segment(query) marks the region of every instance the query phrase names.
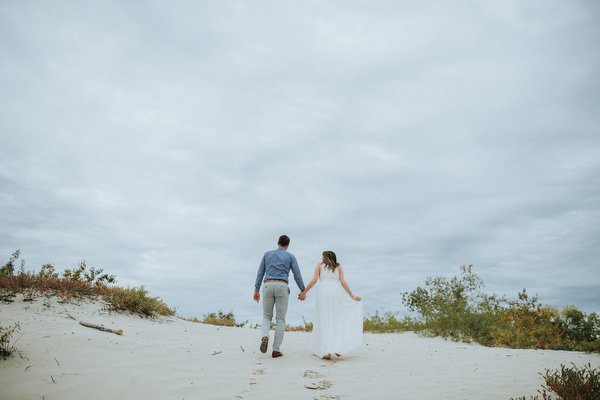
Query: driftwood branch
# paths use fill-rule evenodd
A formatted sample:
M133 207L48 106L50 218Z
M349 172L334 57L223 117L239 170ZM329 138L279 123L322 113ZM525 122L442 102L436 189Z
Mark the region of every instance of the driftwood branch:
M79 324L83 326L96 329L107 332L114 333L118 335L123 335L123 330L115 330L107 328L103 326L93 324L80 321Z

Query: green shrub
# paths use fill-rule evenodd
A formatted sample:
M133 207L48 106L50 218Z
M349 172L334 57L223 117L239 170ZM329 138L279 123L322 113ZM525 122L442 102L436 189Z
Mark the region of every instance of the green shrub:
M103 269L96 269L92 267L89 272L84 272L84 277L86 281L95 284L93 285L112 284L116 283L116 277L113 275L109 275L106 273L102 274Z
M218 313L211 313L203 315L203 323L223 326L232 326L243 327L248 321L241 323L236 322L232 311L226 314L219 310Z
M414 329L414 323L410 317L406 317L400 320L396 318L397 313L386 312L382 317L377 310L373 316L363 318L363 332L382 333L402 332Z
M600 369L595 369L591 367L591 363L578 369L573 363L573 368L566 367L562 364L560 370L551 371L547 370L543 377L546 382L545 389L555 393L564 400L596 400L600 399Z
M14 350L14 346L11 343L11 339L14 333L20 331L20 327L18 323L14 323L14 324L5 328L0 325L0 356L4 358L8 357Z
M491 343L491 331L496 322L495 313L498 309L500 301L495 295L489 296L478 290L484 286L483 282L472 270L472 265L466 266L461 266L462 278L454 277L450 280L440 277L426 279L425 288L419 287L412 292L403 294L403 303L409 311L419 313L419 318L412 324L415 328L431 335L467 341L474 340L486 345Z
M578 309L574 306L567 306L561 313L562 319L559 323L567 338L576 342L594 342L598 340L600 336L600 319L596 313L592 313L588 315Z
M165 315L175 315L175 310L170 308L161 300L157 297L148 297L148 291L142 286L138 288L124 288L118 287L110 288L103 297L109 304L112 310L121 311L129 311L137 313L143 316L153 316L154 314Z
M111 284L116 282L115 275L102 274L103 269L96 270L93 266L89 271L86 270L87 266L85 260L82 260L77 269L72 270L66 269L63 273L63 277L73 282L82 280L92 284L98 285L105 284Z
M3 276L11 276L14 274L15 264L16 260L20 257L20 250L16 250L12 255L8 262L4 265L5 266L0 267L0 277Z
M408 324L414 331L455 340L474 341L486 346L503 346L513 348L529 348L596 352L600 351L600 320L595 312L588 315L572 306L566 308L561 312L549 306L539 303L537 296L529 297L524 288L516 300L508 301L495 295L488 295L479 290L484 287L483 281L472 271L472 264L468 267L462 265L460 278L455 277L450 280L442 277L426 279L425 286L403 294L403 303L410 311L418 313L418 317ZM372 322L377 325L383 323L376 317Z
M547 370L543 376L546 383L545 389L553 392L565 400L596 400L600 399L600 369L595 369L589 364L579 368L573 364L573 368L568 368L561 364L560 370L553 371Z
M45 264L43 265L42 265L41 269L38 275L40 279L54 278L57 279L59 275L55 270L55 266L51 264Z
M592 368L591 364L578 368L573 363L573 368L566 367L561 364L560 370L546 370L545 374L539 374L545 379L545 384L542 388L541 393L543 400L553 400L552 396L547 391L555 394L559 397L555 400L600 400L600 370ZM509 400L528 400L525 396L515 398ZM530 396L530 400L539 400L539 396Z
M298 332L312 332L313 328L313 322L308 322L303 316L303 323L300 325L296 326L286 325L285 330L285 331Z
M557 400L600 400L600 369L591 368L591 364L578 368L574 363L572 368L561 365L560 370L546 370L545 374L539 374L544 378L545 382L541 392L543 400L552 400L552 396L547 391L555 394L558 396ZM533 400L537 400L540 398L536 395L535 397L529 396ZM526 400L525 396L516 399L517 400ZM516 400L513 398L509 400Z
M492 344L496 346L504 346L512 348L526 348L555 349L563 343L563 333L559 325L559 314L557 310L548 306L543 306L537 302L537 297L528 298L525 288L518 296L518 300L508 302L508 307L500 308L496 314L497 322L491 331Z

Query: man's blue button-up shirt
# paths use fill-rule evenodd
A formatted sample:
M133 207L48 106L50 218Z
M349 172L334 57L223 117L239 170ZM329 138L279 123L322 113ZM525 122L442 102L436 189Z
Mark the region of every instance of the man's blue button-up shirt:
M297 285L300 290L304 292L305 288L299 267L295 256L282 247L278 247L277 249L266 252L262 259L257 273L257 277L255 285L255 292L259 292L261 285L264 280L284 280L289 283L289 272L292 271Z

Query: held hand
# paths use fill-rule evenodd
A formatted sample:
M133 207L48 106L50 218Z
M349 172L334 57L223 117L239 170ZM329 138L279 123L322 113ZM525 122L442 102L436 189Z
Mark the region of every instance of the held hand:
M351 299L354 299L356 301L361 301L361 298L359 296L355 295L351 297L353 298Z
M253 297L256 302L259 303L260 297L260 293L258 292L254 292L254 296Z
M299 294L298 297L299 300L304 301L306 298L306 294L303 292Z

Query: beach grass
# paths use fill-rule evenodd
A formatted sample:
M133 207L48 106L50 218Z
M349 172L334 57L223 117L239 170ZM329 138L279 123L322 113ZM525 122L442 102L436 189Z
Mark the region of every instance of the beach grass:
M14 344L12 340L14 334L20 332L20 327L19 323L15 322L15 323L6 327L0 326L0 357L5 358L13 353L14 349Z
M109 309L117 311L129 311L147 317L155 315L175 315L175 309L168 307L159 297L151 297L143 286L125 288L114 285L116 281L115 276L103 273L103 269L88 269L84 259L76 269L67 269L61 273L57 272L52 264L44 264L39 272L25 271L24 261L21 262L20 271L15 274L15 264L21 254L18 249L6 264L0 268L0 301L10 302L17 293L22 293L27 301L36 297L50 293L59 297L65 301L84 297L101 298L108 303Z

